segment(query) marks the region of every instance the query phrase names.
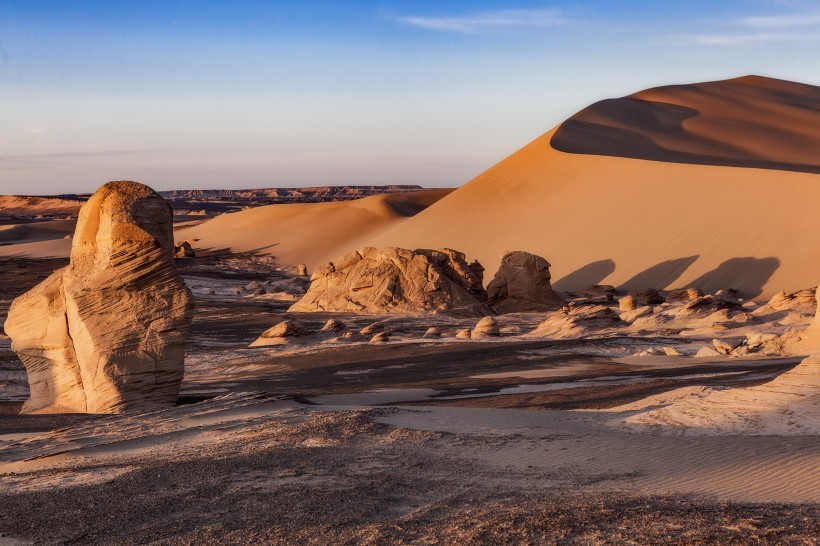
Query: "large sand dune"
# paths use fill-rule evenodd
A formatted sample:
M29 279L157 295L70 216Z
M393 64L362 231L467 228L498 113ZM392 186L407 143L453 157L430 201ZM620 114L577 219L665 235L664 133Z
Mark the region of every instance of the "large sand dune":
M477 258L493 272L503 251L519 249L542 255L552 263L556 288L566 290L601 282L627 288L696 286L702 289L738 288L748 296L769 296L780 290L795 290L815 285L820 267L820 255L812 250L820 245L820 176L796 171L658 161L562 152L550 146L562 131L561 127L545 134L418 215L367 241L372 246L451 247ZM762 79L746 79L708 84L707 92L697 85L679 88L692 108L701 96L702 109L711 114L703 121L694 113L681 132L674 122L667 134L657 128L658 122L652 115L630 117L632 124L646 126L643 136L665 146L695 151L709 135L713 140L730 139L736 132L749 133L743 147L780 164L801 162L801 170L817 170L820 153L816 103L820 88ZM720 122L719 108L739 92L738 110L725 110L732 116ZM741 161L718 145L708 150L727 164ZM670 91L656 90L638 96L664 98ZM756 103L740 100L753 93L762 96ZM778 90L777 85L803 90L802 94ZM627 139L618 144L627 149L635 143ZM801 119L795 112L815 111ZM739 128L741 114L750 116Z
M296 204L282 204L259 207L235 213L225 214L195 226L177 230L177 239L197 239L196 248L213 250L228 249L234 252L257 252L275 255L280 262L286 264L305 263L312 269L333 257L360 247L365 240L404 221L423 210L452 191L447 189L373 196L351 201Z

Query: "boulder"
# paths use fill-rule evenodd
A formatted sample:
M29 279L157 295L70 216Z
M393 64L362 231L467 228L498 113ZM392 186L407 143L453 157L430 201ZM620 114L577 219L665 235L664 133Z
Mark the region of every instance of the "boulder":
M249 347L253 347L277 345L281 345L289 343L297 338L302 338L311 334L310 330L302 324L293 320L285 320L278 323L261 334Z
M566 302L553 291L551 284L550 264L542 257L522 251L506 252L501 258L501 264L493 279L487 286L487 303L501 313L554 310L562 308Z
M474 328L471 333L471 339L477 339L489 337L498 337L500 334L497 320L490 316L488 316L481 319Z
M15 300L10 308L5 328L12 340L12 346L26 366L31 392L22 413L115 413L176 404L184 369L185 342L193 315L193 298L174 267L174 246L171 207L155 192L146 186L133 182L110 182L98 190L81 208L73 240L69 265L55 272L39 285Z
M360 331L361 334L366 336L371 335L385 331L385 326L383 322L377 322L364 327Z
M722 356L723 354L719 352L712 346L704 346L695 354L695 358L702 358Z
M422 337L427 338L440 338L442 334L440 329L436 327L429 327Z
M665 355L670 356L683 356L683 353L679 350L673 347L663 347L663 351Z
M368 313L399 312L408 313L435 312L451 312L478 315L489 315L489 308L483 303L486 299L479 267L467 263L463 254L450 249L432 250L409 250L397 248L365 248L338 258L314 271L309 289L302 299L289 308L291 312L337 311Z
M174 257L181 258L192 258L196 256L194 249L189 241L184 241L177 244L174 249Z
M689 302L697 299L703 297L703 293L697 288L689 288L687 289L675 289L670 291L666 294L665 301L669 303Z
M632 294L628 294L618 300L619 308L621 312L631 311L637 308L637 300Z
M388 333L383 331L383 332L376 333L370 340L371 343L377 343L388 342L389 338Z
M664 303L666 299L654 288L650 288L638 291L637 291L632 294L638 305L652 305Z
M302 263L298 264L298 275L301 277L306 277L308 276L308 272L306 264Z
M455 337L459 339L471 339L471 330L467 328L465 328L457 330L456 335Z
M713 339L712 342L713 347L721 354L728 355L738 347L741 346L744 340L741 338L731 338L727 339Z
M337 333L345 330L346 326L342 321L335 319L329 319L321 329L322 332L328 332Z

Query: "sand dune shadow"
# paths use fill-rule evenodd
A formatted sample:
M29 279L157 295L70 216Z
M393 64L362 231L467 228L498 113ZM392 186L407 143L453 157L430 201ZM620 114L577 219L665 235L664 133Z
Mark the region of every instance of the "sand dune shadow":
M662 289L668 287L680 277L699 257L699 255L679 258L662 262L655 265L636 275L622 284L618 286L618 290L640 290L650 288L655 288Z
M737 290L744 297L754 297L759 295L763 292L763 288L774 273L779 267L781 263L777 257L769 257L760 259L749 257L730 258L715 269L688 283L686 287L696 287L707 293L730 288Z
M616 266L614 261L610 259L606 259L590 263L563 277L553 284L553 288L560 291L569 291L576 290L591 285L598 284L615 271Z

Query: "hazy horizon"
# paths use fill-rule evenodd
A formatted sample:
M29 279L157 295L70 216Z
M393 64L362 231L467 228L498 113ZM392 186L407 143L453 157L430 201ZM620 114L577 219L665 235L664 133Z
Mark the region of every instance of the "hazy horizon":
M417 184L430 187L459 186L588 104L659 85L712 80L755 74L820 85L820 10L810 2L778 0L731 0L717 5L704 1L659 6L646 0L632 0L614 5L601 1L575 2L422 1L411 4L379 1L314 1L294 5L276 2L181 2L11 1L0 3L0 176L0 193L46 194L90 192L109 179L133 179L161 190L346 185Z

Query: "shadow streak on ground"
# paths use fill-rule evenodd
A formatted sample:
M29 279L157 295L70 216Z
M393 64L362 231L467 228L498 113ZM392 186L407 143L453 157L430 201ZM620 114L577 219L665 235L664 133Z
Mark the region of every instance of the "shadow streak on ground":
M763 292L763 288L774 273L779 267L781 263L777 257L769 257L760 259L749 257L739 257L727 260L711 271L694 280L685 286L698 288L706 293L712 293L721 289L735 289L743 296L749 298L758 296Z
M622 284L618 286L618 290L641 290L649 288L663 289L668 287L674 282L698 259L699 255L679 258L662 262L655 265L636 275Z
M561 291L573 291L591 285L599 284L605 278L615 271L615 262L609 259L593 262L561 278L553 284L553 289Z

